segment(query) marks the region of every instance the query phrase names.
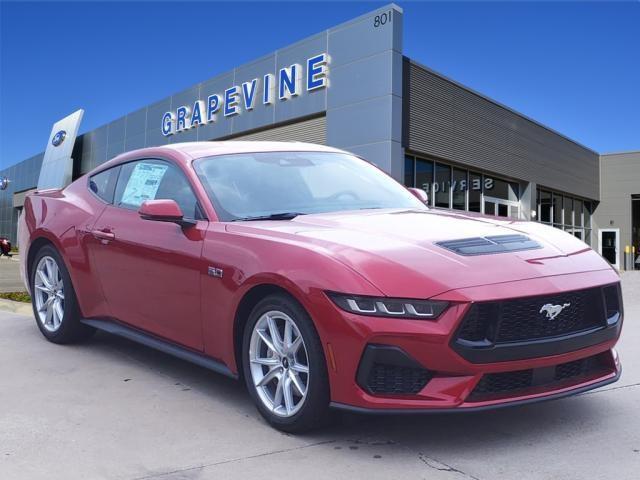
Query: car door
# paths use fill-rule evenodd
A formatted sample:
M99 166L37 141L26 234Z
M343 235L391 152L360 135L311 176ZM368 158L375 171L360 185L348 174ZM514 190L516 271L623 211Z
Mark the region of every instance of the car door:
M75 288L84 315L88 318L98 318L111 316L104 294L94 261L93 252L96 248L102 248L100 241L92 233L95 224L106 207L112 203L116 184L121 166L116 166L91 175L86 185L87 192L81 197L86 204L84 209L93 213L82 220L75 226L81 248L84 253L77 256L79 260L73 264L75 277Z
M116 187L113 204L107 207L94 225L92 233L100 240L99 248L94 248L93 257L107 303L113 316L118 320L188 347L199 350L203 349L200 297L201 256L204 236L208 224L191 186L183 172L174 164L165 160L145 159L122 164ZM145 220L139 216L138 210L143 201L153 199L174 199L181 208L185 218L196 220L196 226L184 228L174 223Z

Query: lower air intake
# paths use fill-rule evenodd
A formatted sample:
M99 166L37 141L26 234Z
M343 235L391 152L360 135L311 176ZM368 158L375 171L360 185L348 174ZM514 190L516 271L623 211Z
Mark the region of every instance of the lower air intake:
M433 377L433 373L421 365L400 348L394 346L369 344L365 350L361 359L357 375L358 385L366 391L374 395L414 395L420 392Z
M560 388L583 381L596 376L605 374L613 370L610 364L609 353L605 353L590 357L549 367L497 373L486 374L481 379L467 399L467 401L472 402L496 399L523 394L534 388L544 388L549 389Z
M367 378L366 387L369 391L375 394L417 394L426 384L430 378L428 371L420 368L401 367L375 363L371 369Z

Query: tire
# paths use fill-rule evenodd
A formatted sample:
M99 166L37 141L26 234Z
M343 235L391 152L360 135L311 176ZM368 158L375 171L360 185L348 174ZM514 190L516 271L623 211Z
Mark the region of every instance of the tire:
M270 425L279 430L290 433L301 433L323 426L329 419L330 390L326 363L320 339L309 315L296 301L284 294L274 294L266 297L257 304L252 311L244 328L242 347L242 365L246 386L260 413ZM273 325L269 319L273 321L280 337L273 341L272 331ZM288 348L286 344L286 324L291 322ZM270 348L265 338L270 341L278 352ZM308 373L304 374L305 366Z
M30 272L30 283L32 295L32 305L37 325L44 337L51 342L58 344L66 344L84 340L92 336L95 332L94 328L80 323L81 315L76 295L68 271L60 254L52 245L43 245L36 254ZM48 302L50 308L45 307Z

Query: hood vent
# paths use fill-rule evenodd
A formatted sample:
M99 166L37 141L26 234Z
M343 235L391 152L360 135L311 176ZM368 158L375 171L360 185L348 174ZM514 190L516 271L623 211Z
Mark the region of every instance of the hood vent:
M541 248L540 244L524 235L514 234L516 235L507 235L480 237L475 237L448 241L436 242L437 245L460 255L469 256L501 253L527 250Z

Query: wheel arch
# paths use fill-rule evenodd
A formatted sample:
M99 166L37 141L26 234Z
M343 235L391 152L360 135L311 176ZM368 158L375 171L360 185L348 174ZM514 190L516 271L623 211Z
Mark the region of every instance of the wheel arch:
M321 331L309 309L301 299L295 292L281 285L267 281L264 281L253 286L245 292L237 306L234 317L233 326L233 352L239 379L243 376L242 360L242 340L245 326L253 309L262 299L274 294L280 294L284 295L299 305L308 315L320 339L321 349L326 361L327 361L324 341Z
M40 249L45 245L49 245L56 249L61 256L60 250L54 242L48 238L44 236L39 236L31 241L28 251L26 263L26 267L27 281L30 285L31 281L32 271L34 261L37 254Z
M243 377L242 358L242 342L244 329L249 316L254 307L263 299L272 294L282 294L287 296L296 302L309 313L308 311L296 297L295 295L285 288L274 283L260 283L251 287L242 297L236 309L234 317L233 336L233 344L234 358L239 378Z
M33 264L40 249L45 246L52 246L59 255L69 276L72 288L76 291L75 287L76 283L73 270L70 267L70 263L64 251L54 237L50 237L44 230L40 235L34 237L31 241L29 245L25 266L25 272L27 276L27 282L31 291L31 280Z

